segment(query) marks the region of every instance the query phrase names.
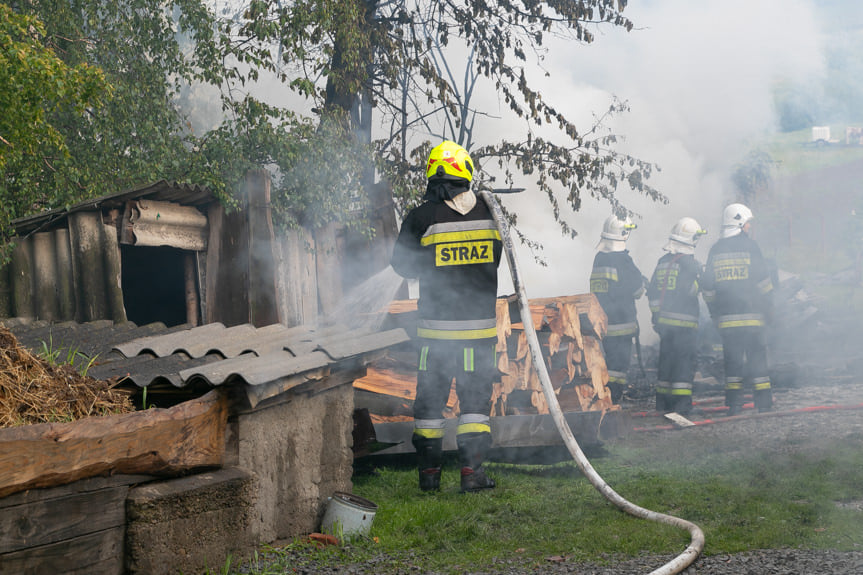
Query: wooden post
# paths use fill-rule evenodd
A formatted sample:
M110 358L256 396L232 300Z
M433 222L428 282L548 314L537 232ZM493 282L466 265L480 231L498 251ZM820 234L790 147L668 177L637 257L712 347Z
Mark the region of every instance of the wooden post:
M191 251L186 251L184 254L184 279L185 291L186 321L190 326L194 327L199 325L199 315L198 313L199 305L197 285L196 260L196 253Z
M250 312L249 321L258 328L280 322L276 288L274 247L275 239L272 219L270 199L271 181L269 173L265 169L251 170L246 177L248 204L248 224L249 238L247 247L249 251L249 291L248 295Z
M245 214L241 211L227 212L219 205L216 209L211 209L208 214L211 230L208 242L207 273L207 303L208 323L220 322L229 327L249 322L248 288L248 238Z

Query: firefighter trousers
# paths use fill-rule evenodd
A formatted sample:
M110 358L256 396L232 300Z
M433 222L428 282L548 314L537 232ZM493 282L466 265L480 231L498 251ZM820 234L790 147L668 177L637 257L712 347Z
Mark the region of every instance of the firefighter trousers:
M613 403L619 403L621 399L626 386L628 372L631 361L634 334L628 334L620 336L607 336L602 342L608 374L608 387Z
M462 466L474 468L481 466L491 445L491 431L489 423L493 385L499 374L496 364L495 339L446 341L421 339L419 352L416 395L414 403L414 416L415 424L413 441L419 457L418 466L439 467L445 422L444 413L454 380L460 415L456 437Z
M657 409L663 411L675 411L684 415L691 411L693 382L696 370L697 354L697 332L696 328L669 326L660 326L658 330L660 337L660 347L658 364L656 397Z
M747 327L729 327L719 329L723 344L726 402L731 414L738 413L743 403L743 392L744 382L751 382L755 405L759 411L769 411L772 407L772 395L767 356L766 334L763 327L745 326Z

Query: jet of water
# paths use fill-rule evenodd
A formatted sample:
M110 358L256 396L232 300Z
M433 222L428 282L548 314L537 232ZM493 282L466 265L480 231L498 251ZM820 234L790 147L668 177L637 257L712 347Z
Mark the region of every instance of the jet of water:
M338 306L323 319L323 325L331 325L340 324L352 329L361 329L369 331L375 331L379 330L388 313L389 305L405 280L395 272L390 265L351 290Z

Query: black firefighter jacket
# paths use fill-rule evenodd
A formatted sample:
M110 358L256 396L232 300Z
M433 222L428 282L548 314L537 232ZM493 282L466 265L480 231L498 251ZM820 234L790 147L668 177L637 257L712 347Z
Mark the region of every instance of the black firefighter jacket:
M394 248L391 264L395 271L403 277L419 279L418 324L417 336L424 338L443 340L476 340L496 337L496 304L498 280L497 271L502 252L501 237L487 205L480 199L469 213L463 215L441 202L427 201L409 212L403 223Z
M647 292L654 327L660 332L665 327L698 328L699 306L698 298L701 267L693 255L667 253L660 258L652 276Z
M598 252L595 257L590 278L590 289L596 296L608 319L607 335L612 337L634 335L638 330L635 300L644 295L644 277L634 263L627 250L615 252Z
M711 247L702 281L702 294L717 328L722 329L740 327L761 327L772 318L772 296L773 284L769 270L757 243L743 231L737 235L727 238L721 238Z

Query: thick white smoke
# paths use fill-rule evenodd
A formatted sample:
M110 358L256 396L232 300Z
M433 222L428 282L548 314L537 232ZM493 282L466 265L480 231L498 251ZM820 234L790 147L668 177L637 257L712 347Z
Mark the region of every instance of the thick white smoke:
M628 248L645 276L650 276L672 225L682 216L694 216L709 233L699 246L698 255L702 262L710 245L717 239L722 208L734 195L729 179L734 166L759 139L777 127L770 87L779 79L803 80L818 77L822 67L822 32L813 2L804 0L655 0L631 2L625 13L637 27L630 33L608 27L597 29L597 40L589 46L552 45L546 66L551 74L541 92L584 127L610 104L612 95L629 103L632 111L614 120L611 131L626 136L619 149L662 167L650 182L669 198L668 205L656 204L626 189L618 195L626 206L640 216ZM520 249L519 256L529 298L589 292L589 274L603 220L610 214L609 204L584 197L582 210L567 219L581 234L574 241L561 237L542 198L525 194L504 198L506 206L518 212L520 230L544 244L547 267L536 265L527 249ZM512 292L508 272L501 270L501 293ZM646 317L647 303L637 304ZM516 184L531 187L527 179Z

